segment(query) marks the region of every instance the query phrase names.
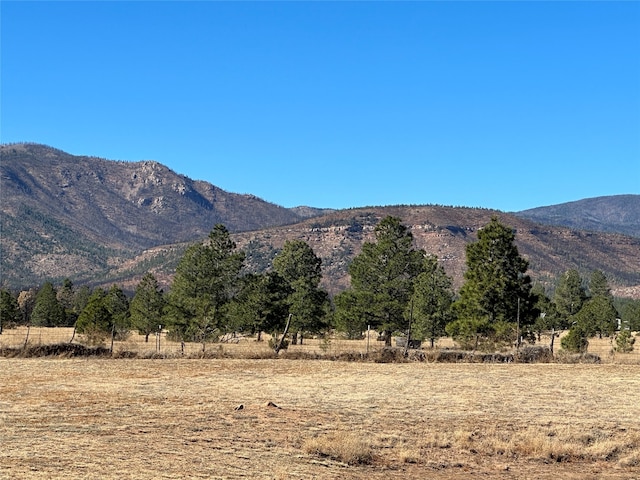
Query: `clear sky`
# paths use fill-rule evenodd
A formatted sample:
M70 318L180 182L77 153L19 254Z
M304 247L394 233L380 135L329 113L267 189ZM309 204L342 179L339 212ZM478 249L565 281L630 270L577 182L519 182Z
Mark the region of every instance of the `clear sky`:
M279 205L341 208L398 204L437 204L493 208L512 211L605 195L640 193L640 2L441 1L437 2L16 2L1 1L1 143L27 141L47 144L74 154L135 161L152 158L193 179L206 180L227 191L253 194Z

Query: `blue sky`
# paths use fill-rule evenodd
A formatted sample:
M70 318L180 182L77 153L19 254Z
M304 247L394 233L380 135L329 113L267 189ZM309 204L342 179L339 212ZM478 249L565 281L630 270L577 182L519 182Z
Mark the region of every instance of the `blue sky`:
M1 142L41 142L72 153L130 161L154 159L191 178L208 181L228 191L252 194L286 207L301 205L337 208L400 204L437 204L485 207L513 211L598 196L640 192L640 2L60 2L1 2Z

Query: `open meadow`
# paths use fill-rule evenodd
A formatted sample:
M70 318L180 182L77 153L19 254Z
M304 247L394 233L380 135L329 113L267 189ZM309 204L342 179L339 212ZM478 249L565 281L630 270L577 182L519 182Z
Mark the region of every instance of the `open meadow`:
M287 359L246 359L0 358L0 478L23 479L115 478L119 479L198 478L318 479L483 478L512 479L640 479L640 364L583 364L382 363Z

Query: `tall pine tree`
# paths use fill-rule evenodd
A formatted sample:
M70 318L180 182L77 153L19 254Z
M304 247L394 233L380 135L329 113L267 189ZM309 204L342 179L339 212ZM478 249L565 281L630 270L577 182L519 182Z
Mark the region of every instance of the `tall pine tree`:
M64 309L58 300L54 286L51 282L46 282L37 293L34 308L31 314L31 324L37 326L49 327L62 326L65 324L66 318Z
M413 317L412 336L419 339L425 338L430 340L430 345L433 349L436 339L446 335L445 327L453 318L452 306L454 297L451 278L446 273L435 256L426 256L424 262L424 271L416 279L411 307L407 313Z
M292 318L291 330L295 332L292 343L296 344L296 337L300 336L300 343L304 332L318 332L327 326L325 320L329 303L327 292L320 288L320 282L322 278L321 259L315 254L310 246L304 240L292 240L286 242L283 248L275 257L273 263L273 268L288 284L291 290L287 300Z
M152 273L146 273L137 286L135 294L129 305L132 326L137 329L140 334L145 336L145 342L148 342L148 338L151 333L156 332L161 327L165 302L164 294L155 277Z
M172 332L179 339L201 341L204 347L206 341L212 339L227 331L229 327L226 308L239 286L239 276L244 260L244 252L236 252L236 246L225 226L218 223L210 233L206 242L193 245L186 250L176 269L176 273L168 297L168 318Z
M387 216L375 228L375 242L365 242L361 253L355 257L349 267L352 294L345 298L343 304L357 313L356 320L361 323L364 316L368 322L374 329L382 330L387 347L391 345L391 333L397 330L406 330L407 322L404 315L413 292L414 281L423 270L424 251L414 248L413 237L409 229L397 217ZM348 316L343 311L339 316Z
M447 327L447 331L462 344L476 343L481 339L499 343L506 343L516 340L516 332L518 320L521 327L533 322L535 318L534 300L531 294L531 279L526 273L529 263L519 254L515 241L515 235L512 229L503 224L494 216L490 222L478 232L478 241L466 246L466 270L459 298L454 305L458 319Z

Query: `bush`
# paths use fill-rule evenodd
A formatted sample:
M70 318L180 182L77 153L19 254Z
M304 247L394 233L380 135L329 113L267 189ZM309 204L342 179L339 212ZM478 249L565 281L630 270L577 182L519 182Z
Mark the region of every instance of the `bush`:
M599 355L590 353L583 353L581 354L571 353L566 350L561 350L558 355L556 360L560 363L577 364L579 363L584 364L597 364L601 363L601 359Z
M619 353L629 353L633 351L634 347L635 339L632 334L629 330L625 330L616 335L616 345L614 348L615 351Z
M269 347L273 350L277 347L279 340L277 340L273 337L269 339L268 343ZM290 342L286 339L285 338L282 342L280 349L284 350L288 349L289 343Z
M520 349L516 357L518 362L525 363L548 363L553 361L553 355L551 351L547 346L526 346Z
M567 351L573 353L585 353L588 347L589 343L586 336L580 329L576 328L571 328L566 336L562 338L561 343L562 348Z

